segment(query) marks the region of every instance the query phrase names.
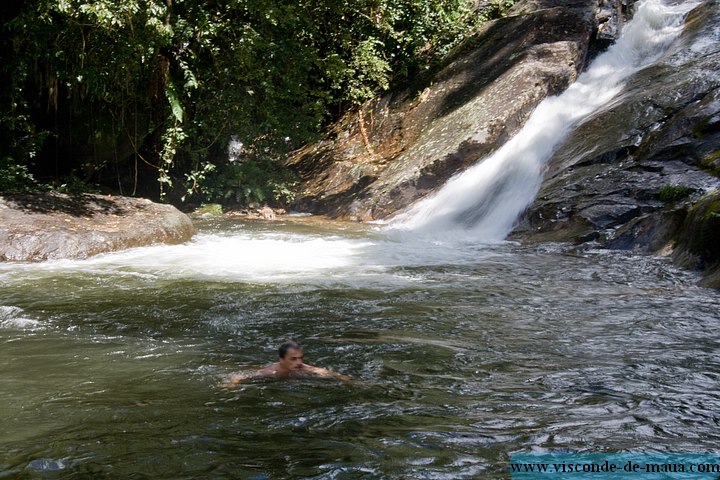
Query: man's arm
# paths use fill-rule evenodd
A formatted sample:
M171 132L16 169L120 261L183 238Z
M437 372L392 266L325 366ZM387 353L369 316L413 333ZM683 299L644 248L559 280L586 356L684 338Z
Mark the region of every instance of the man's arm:
M346 375L338 373L328 369L305 364L304 369L313 374L319 376L324 377L335 378L342 381L346 382L352 380L352 378Z
M253 375L249 374L237 374L231 376L226 382L219 384L219 387L225 388L229 388L233 387L242 382L253 377Z
M238 374L232 375L226 383L219 385L226 388L235 386L241 382L255 378L270 377L276 375L275 363L271 365L258 370L248 373Z

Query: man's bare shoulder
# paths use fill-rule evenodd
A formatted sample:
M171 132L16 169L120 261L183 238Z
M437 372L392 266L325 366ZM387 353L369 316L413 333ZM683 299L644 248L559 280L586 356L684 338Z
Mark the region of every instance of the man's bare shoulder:
M231 386L236 385L244 381L253 379L258 378L262 378L277 377L278 375L277 364L272 364L265 367L249 372L242 373L233 375L230 377L228 383L224 386Z
M277 362L267 366L263 368L257 370L252 374L256 377L270 377L277 376L279 373L278 366Z

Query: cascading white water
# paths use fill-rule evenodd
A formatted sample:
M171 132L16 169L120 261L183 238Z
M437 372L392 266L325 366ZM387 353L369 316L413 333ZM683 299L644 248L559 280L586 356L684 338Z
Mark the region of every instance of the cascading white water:
M499 241L504 239L511 230L518 217L531 203L539 190L546 162L560 142L566 137L573 127L611 101L621 90L625 81L634 73L658 60L670 44L681 33L685 15L701 2L686 2L671 6L665 5L659 0L647 0L639 3L635 14L616 43L592 63L565 92L556 97L550 97L541 102L522 129L500 149L474 166L452 178L436 193L418 202L389 222L393 229L411 231L437 237L465 238L481 241Z

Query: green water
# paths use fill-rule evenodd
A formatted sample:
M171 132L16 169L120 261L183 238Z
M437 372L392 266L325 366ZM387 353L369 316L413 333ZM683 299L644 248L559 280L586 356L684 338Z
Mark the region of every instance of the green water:
M718 338L720 294L694 286L695 275L675 269L664 259L598 251L570 254L562 247L525 248L510 244L483 245L453 244L396 237L364 227L333 226L304 222L206 224L190 245L139 249L82 261L0 266L0 478L57 479L141 478L156 479L410 479L507 478L508 456L520 452L712 452L720 442L720 342ZM255 380L232 390L218 386L230 375L272 362L278 342L291 337L304 344L306 361L352 375L353 383L318 378L289 381Z

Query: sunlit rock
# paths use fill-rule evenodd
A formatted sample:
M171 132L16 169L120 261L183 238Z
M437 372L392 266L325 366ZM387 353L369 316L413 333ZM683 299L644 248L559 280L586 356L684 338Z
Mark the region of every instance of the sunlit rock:
M303 180L301 192L294 205L294 209L365 221L387 217L434 190L457 172L473 164L502 145L518 131L533 110L545 97L559 93L574 81L586 58L587 47L594 30L595 1L580 1L568 6L545 8L491 22L449 54L444 67L432 77L402 92L384 96L338 123L327 138L300 151L288 163L300 173Z
M55 193L40 194L4 195L0 198L0 261L39 261L55 259L86 258L100 253L159 243L181 243L190 239L196 230L188 217L173 206L154 203L149 200L125 197L92 195L66 195Z

